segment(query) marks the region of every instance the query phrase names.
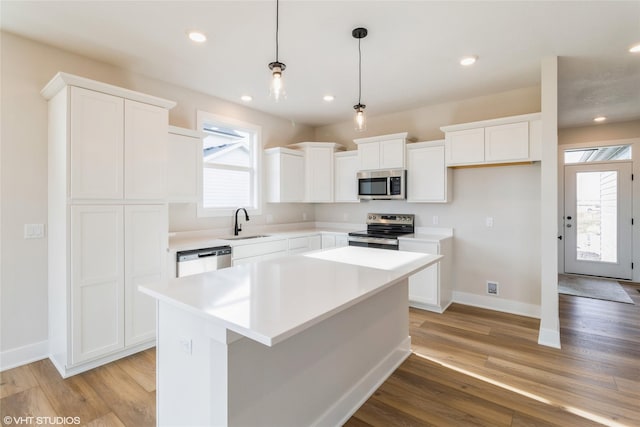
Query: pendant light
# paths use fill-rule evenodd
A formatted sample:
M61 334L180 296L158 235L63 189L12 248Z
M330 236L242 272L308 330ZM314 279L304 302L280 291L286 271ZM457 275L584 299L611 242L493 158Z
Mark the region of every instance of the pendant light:
M270 91L270 96L272 96L276 102L285 95L282 77L282 72L286 69L286 65L280 62L278 57L279 49L278 37L279 27L279 0L276 0L276 48L276 58L274 62L270 62L268 66L272 73L272 77Z
M358 40L358 87L358 103L353 107L355 111L354 122L356 131L364 131L366 128L366 120L365 111L366 105L361 103L361 46L360 48L361 39L367 36L368 32L366 28L357 28L352 31L352 36Z

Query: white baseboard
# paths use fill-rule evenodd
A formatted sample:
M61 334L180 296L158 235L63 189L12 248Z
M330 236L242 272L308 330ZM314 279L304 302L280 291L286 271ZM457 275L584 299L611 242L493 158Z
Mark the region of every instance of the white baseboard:
M550 347L557 348L561 348L560 335L559 331L557 330L548 329L544 328L540 328L538 340L538 344L543 345Z
M453 291L453 302L502 312L536 318L540 319L540 306L501 298L497 296L479 295L457 291Z
M392 351L389 355L370 371L356 384L319 418L311 425L316 426L343 425L366 401L411 354L411 338L407 337L399 346Z
M48 341L43 341L16 348L1 352L0 355L0 372L40 360L47 358L49 354Z

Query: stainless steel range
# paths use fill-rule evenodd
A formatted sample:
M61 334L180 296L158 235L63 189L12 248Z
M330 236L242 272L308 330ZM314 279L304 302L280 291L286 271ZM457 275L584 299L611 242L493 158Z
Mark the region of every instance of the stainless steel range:
M415 216L412 214L384 214L368 213L366 222L367 226L367 231L349 232L348 242L350 246L359 246L385 249L398 250L399 245L398 236L414 234L414 222Z

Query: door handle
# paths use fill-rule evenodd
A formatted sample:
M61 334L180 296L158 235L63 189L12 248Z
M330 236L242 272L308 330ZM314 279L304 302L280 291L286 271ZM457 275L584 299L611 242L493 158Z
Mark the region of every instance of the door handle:
M566 226L567 228L571 228L573 226L571 224L567 224Z
M571 220L573 218L571 216L567 216L567 220Z

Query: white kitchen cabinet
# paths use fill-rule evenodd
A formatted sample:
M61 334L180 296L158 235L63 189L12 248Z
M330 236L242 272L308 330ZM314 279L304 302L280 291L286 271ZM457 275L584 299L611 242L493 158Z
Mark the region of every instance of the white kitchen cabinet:
M232 253L232 266L260 261L288 255L288 240L286 239L261 241L261 242L237 244L233 246Z
M441 127L445 134L446 160L447 166L485 165L536 161L540 160L541 133L540 113L530 114Z
M166 251L168 240L166 229L168 218L166 205L125 205L124 211L124 273L125 306L124 304L125 345L129 346L155 339L155 321L156 317L155 302L152 298L138 291L138 286L148 284L161 282L167 276L165 269Z
M373 137L354 139L354 143L358 145L358 170L393 169L401 169L405 168L405 149L407 138L407 133L400 133Z
M138 284L163 280L168 238L168 222L165 195L167 112L176 103L65 73L58 73L40 93L49 101L48 192L48 257L49 333L50 359L64 378L155 345L155 306L137 290Z
M288 239L288 255L298 254L321 249L322 247L321 235L320 234L314 235L297 237Z
M457 131L447 132L445 137L446 145L446 159L447 165L470 164L484 163L485 158L484 139L484 128L470 129Z
M357 173L359 170L359 165L358 152L354 150L334 153L334 167L335 171L334 192L334 202L359 202L358 194Z
M331 233L323 232L321 238L321 249L326 249L331 248L348 246L348 233Z
M345 148L342 145L331 142L300 142L302 143L290 144L289 147L301 150L304 154L304 202L314 203L321 202L329 203L334 201L334 153Z
M305 195L305 163L304 154L301 150L296 150L280 147L266 149L264 158L265 162L267 181L267 202L273 203L296 202L303 202Z
M71 206L71 278L69 294L70 298L71 356L69 361L72 366L124 348L124 269L123 240L124 236L123 207L118 205L96 206Z
M184 203L196 203L198 200L198 172L202 165L202 140L204 134L192 130L169 126L168 143L167 184L167 198L168 202Z
M445 162L445 151L444 140L425 142L407 144L407 202L416 202L443 203L451 200L451 169L447 168Z
M430 242L424 241L414 240L410 238L401 238L399 241L399 250L404 251L444 255L443 259L438 263L431 266L415 274L409 278L409 305L413 307L441 313L445 311L452 301L451 266L451 238L436 240Z
M70 112L56 110L60 117L52 117L50 112L49 121L64 126L69 125L70 171L70 198L75 199L122 199L124 186L124 98L78 87L71 87L69 91L64 93L62 103L67 104L67 96Z
M124 191L125 199L132 200L165 200L167 195L167 185L166 181L167 171L168 110L162 107L125 99L124 144Z
M484 146L485 150L484 157L486 162L497 162L527 160L529 157L529 122L518 122L509 124L494 126L489 126L484 129L485 135L485 142Z

